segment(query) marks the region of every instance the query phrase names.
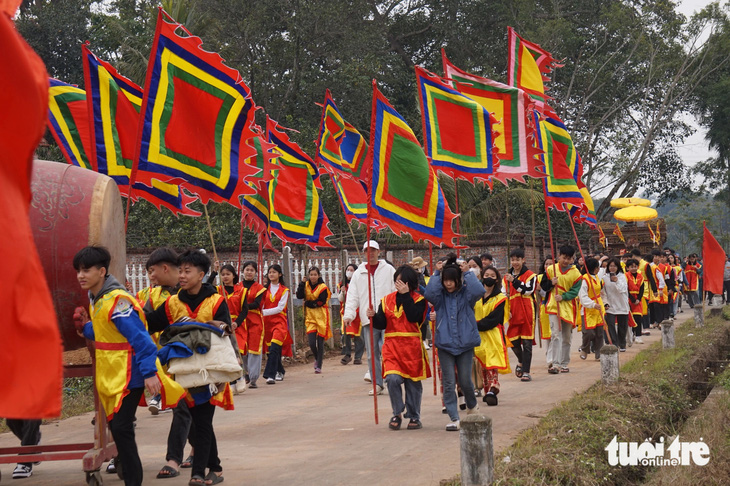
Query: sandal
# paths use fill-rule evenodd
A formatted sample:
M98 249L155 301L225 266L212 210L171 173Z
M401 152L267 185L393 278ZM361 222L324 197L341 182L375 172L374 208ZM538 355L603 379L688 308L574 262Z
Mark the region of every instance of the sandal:
M201 485L205 486L206 485L205 480L204 478L198 475L194 476L192 476L188 484L188 486L197 486Z
M389 428L392 430L399 430L401 427L402 422L402 418L399 416L393 416L390 421L389 424Z
M216 474L216 472L210 471L205 477L205 484L208 485L213 485L218 484L224 481L224 477L221 475Z
M565 367L561 368L560 369L560 373L568 373L570 371L569 368Z
M168 465L164 465L161 469L157 475L156 478L160 479L163 478L171 478L179 476L180 474L179 470L177 470L172 467Z
M192 455L190 455L180 464L180 468L190 468L192 467L193 459L194 459Z
M523 373L521 365L517 365L515 368L515 375L519 378L523 377Z
M548 369L548 373L551 374L559 374L560 372L559 368L555 367L552 367Z
M528 382L532 381L532 379L529 373L524 373L522 377L521 376L521 381L524 382Z
M422 425L420 421L416 419L411 419L408 424L407 426L407 430L414 430L421 429Z

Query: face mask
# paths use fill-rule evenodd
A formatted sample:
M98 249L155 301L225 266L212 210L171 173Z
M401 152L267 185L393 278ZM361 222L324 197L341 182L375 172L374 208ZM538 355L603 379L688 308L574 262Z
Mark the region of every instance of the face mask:
M482 280L482 282L483 284L488 287L493 287L496 283L496 279L491 277L487 277Z
M478 278L480 274L480 269L475 267L474 268L470 268L470 271Z
M346 272L346 277L349 279L351 279L353 275L353 271L349 270L347 271Z

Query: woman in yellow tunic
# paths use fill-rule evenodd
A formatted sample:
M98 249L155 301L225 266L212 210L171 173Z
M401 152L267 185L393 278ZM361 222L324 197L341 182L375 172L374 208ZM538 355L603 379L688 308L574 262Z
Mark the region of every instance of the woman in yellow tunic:
M330 322L329 302L331 293L321 277L321 273L319 267L311 267L308 272L308 276L299 285L296 293L297 299L304 299L304 308L306 332L308 337L309 345L315 359L314 370L317 374L321 373L324 351L324 341L332 337Z
M401 415L405 411L405 417L410 419L407 430L421 429L420 412L423 389L421 381L431 376L426 352L421 337L421 328L425 320L427 303L423 296L417 293L418 285L418 276L415 270L408 265L403 265L394 274L396 291L384 297L381 301L378 312L372 315L372 324L374 328L384 330L384 340L382 350L382 367L390 398L393 414L389 424L391 431L400 429L402 421ZM401 385L405 387L405 402L404 404Z
M600 356L600 350L604 343L604 333L605 311L601 293L604 287L604 280L600 279L596 276L599 270L599 262L594 258L587 258L585 266L587 271L582 277L581 287L579 291L579 301L582 311L584 326L582 330L582 344L579 350L581 359L585 360L592 347L597 360Z
M497 396L500 389L498 373L511 373L507 351L507 347L504 336L505 306L507 298L502 292L498 283L502 281L499 272L495 267L489 266L483 271L482 282L485 288L484 297L475 304L475 315L481 340L480 345L474 349L475 356L482 368L485 395L482 400L490 406L496 406L498 402Z

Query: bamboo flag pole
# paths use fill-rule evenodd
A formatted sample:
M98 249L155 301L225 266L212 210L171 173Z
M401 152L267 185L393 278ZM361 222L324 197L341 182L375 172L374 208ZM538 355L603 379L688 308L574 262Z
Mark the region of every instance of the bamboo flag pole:
M359 260L362 261L362 257L361 252L359 247L351 225L346 221L349 231L353 240L358 257ZM334 184L339 186L339 177L336 171L332 171L332 175L334 178ZM343 215L344 213L344 207L343 209Z
M214 260L218 262L218 258L216 249L214 241L210 219L207 208L207 204L203 206L204 212L206 219L207 224L210 238L214 256Z
M238 259L238 263L237 272L240 276L241 273L242 247L242 242L244 226L244 219L245 211L242 204L241 216L241 220L239 240Z
M547 218L551 250L553 254L553 273L556 278L557 276L557 271L558 267L557 262L557 256L555 252L555 245L553 239L552 229L551 222L550 213L549 209L547 205L547 197L545 200L545 209ZM560 309L560 303L556 301L556 306L558 321L558 330L561 331L562 329L562 319ZM553 300L557 295L557 286L554 286L551 292L553 292Z
M432 337L431 343L433 376L433 380L434 396L438 395L437 394L437 384L438 380L437 371L437 366L436 359L437 361L435 339L436 335L435 330L436 332L435 325L431 326L430 315L428 321L431 327L431 331ZM433 275L433 245L429 240L429 266L431 275Z
M371 380L373 388L374 410L374 414L375 424L378 425L377 382L377 376L375 372L375 361L376 357L374 351L374 333L372 323L372 318L369 318L369 332L370 348ZM372 286L373 284L368 266L370 261L371 249L370 245L368 244L366 252L367 256L366 269L366 274L368 281L368 302L369 310L373 311L373 291ZM367 224L366 243L369 243L370 237L370 214L368 210Z
M458 258L460 255L460 248L459 250L460 242L460 224L461 216L459 212L459 207L458 184L456 174L452 170L452 177L454 181L455 195L455 213L457 214L456 221L456 230L457 234L456 239L457 245L457 249L456 253Z

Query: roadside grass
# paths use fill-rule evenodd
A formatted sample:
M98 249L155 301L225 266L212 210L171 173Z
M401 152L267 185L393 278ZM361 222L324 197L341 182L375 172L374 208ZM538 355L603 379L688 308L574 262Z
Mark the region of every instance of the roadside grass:
M656 440L677 435L690 414L701 402L702 398L692 391L692 382L707 381L708 369L697 364L697 359L727 359L727 346L730 342L730 323L718 317L705 319L705 328L695 328L691 320L675 330L676 347L672 350L663 350L660 343L656 343L636 356L633 360L622 367L619 383L613 386L605 386L599 383L555 408L535 426L521 433L513 445L495 457L495 485L596 485L600 484L623 485L642 483L653 468L641 466L613 467L608 464L605 448L615 435L621 441L633 441Z
M680 433L680 441L685 442L703 441L709 447L710 455L709 463L703 466L692 464L687 466L663 467L659 468L649 476L645 484L653 486L692 484L703 485L726 484L730 475L730 370L726 370L715 379L715 387L707 399L685 423Z

